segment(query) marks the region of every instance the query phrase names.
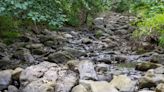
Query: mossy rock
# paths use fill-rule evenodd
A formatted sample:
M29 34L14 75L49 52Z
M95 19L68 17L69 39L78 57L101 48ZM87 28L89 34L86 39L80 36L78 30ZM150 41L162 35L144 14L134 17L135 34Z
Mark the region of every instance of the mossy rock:
M125 68L135 68L135 66L139 63L134 62L130 62L128 63L121 63L117 64L118 67Z
M154 69L160 67L162 65L158 64L149 62L142 62L144 63L140 63L136 65L136 70L142 71L146 71L150 69Z

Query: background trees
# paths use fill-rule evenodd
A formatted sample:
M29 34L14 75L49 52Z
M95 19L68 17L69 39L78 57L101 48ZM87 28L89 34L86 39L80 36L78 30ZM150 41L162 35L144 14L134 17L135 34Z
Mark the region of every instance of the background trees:
M5 31L17 30L20 26L31 25L37 26L39 25L44 26L55 29L60 27L66 24L68 25L75 26L80 26L88 23L88 21L91 21L96 14L103 11L107 10L111 10L117 12L128 12L135 15L139 18L137 22L135 23L138 27L138 30L134 32L135 36L139 37L147 35L151 35L155 34L159 36L160 42L160 44L164 43L164 25L163 21L164 17L164 1L162 0L0 0L0 32Z

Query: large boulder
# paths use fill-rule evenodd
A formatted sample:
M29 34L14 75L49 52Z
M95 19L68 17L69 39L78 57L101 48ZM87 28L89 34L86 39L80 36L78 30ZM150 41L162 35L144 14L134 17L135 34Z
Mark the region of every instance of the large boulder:
M80 80L80 84L87 89L87 92L117 92L119 91L108 83L109 82L103 81L98 81L84 80Z
M70 53L73 57L78 57L87 55L86 54L86 52L84 51L73 48L67 47L63 47L63 50Z
M150 69L154 69L159 67L162 66L162 65L154 63L148 62L142 62L144 63L140 63L136 65L136 70L145 71L149 70Z
M164 83L164 75L159 73L156 73L155 70L151 69L148 71L147 71L145 75L139 79L139 88L150 88L158 86L157 85L157 84Z
M87 60L84 60L80 61L80 62L78 66L78 70L80 74L80 79L85 80L91 80L89 79L93 80L97 80L98 78L96 72L94 68L95 68L93 63L91 61Z
M0 90L2 90L8 87L12 80L12 70L3 70L5 71L0 71Z
M45 78L34 81L30 83L24 88L22 92L54 92L54 90L55 82L50 81L52 80L43 79Z
M22 49L19 49L14 53L13 58L14 58L24 61L29 64L35 63L36 61L33 56L32 56L30 51L29 50L25 48L20 48Z
M48 56L48 61L53 62L59 64L60 64L63 63L61 64L68 63L66 62L75 58L72 56L73 55L66 51L58 51L60 52L53 53Z
M21 73L23 70L23 69L19 67L17 68L14 70L13 70L12 74L12 78L13 80L17 80L18 81Z
M155 54L151 56L151 60L149 61L156 63L163 64L164 66L164 54Z
M86 88L84 86L80 84L80 85L75 86L72 90L71 92L88 92Z
M132 81L130 78L125 75L118 75L120 76L115 76L111 82L110 81L110 85L114 86L116 88L120 90L118 91L122 91L121 92L123 91L124 92L131 92L135 91L135 88L136 82Z
M57 71L59 67L55 64L54 63L44 62L38 65L31 66L22 71L21 75L20 76L20 81L22 86L26 86L28 84L41 78L42 78L46 79L47 78L49 80L51 80L52 75L53 76L53 80L56 81L58 74L57 76ZM47 77L45 78L43 77Z
M98 79L100 81L111 81L112 77L111 71L110 73L109 70L110 72L109 65L101 63L102 64L96 64L96 68L95 69L97 73Z
M8 87L8 92L19 92L18 89L19 88L14 87L16 86L10 85Z
M142 90L140 91L137 92L154 92L156 91L148 90Z
M24 92L69 92L74 85L76 85L77 81L78 78L76 73L72 71L67 70L67 68L63 67L59 67L57 64L53 63L45 62L39 63L41 64L31 66L22 71L21 76L20 74L21 91Z
M59 76L56 83L55 88L55 92L70 92L72 88L73 87L77 84L78 80L77 82L78 78L77 74L71 71L67 70L61 70L58 72Z
M164 83L159 83L161 84L158 84L156 88L156 92L164 92Z

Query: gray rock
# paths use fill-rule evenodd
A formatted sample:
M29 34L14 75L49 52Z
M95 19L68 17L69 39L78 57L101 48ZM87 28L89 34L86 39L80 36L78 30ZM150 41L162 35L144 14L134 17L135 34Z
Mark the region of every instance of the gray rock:
M164 75L162 74L156 74L154 70L152 69L148 71L147 71L145 75L139 79L139 87L142 88L148 88L155 87L158 85L156 84L164 83Z
M21 75L20 76L20 82L23 87L34 81L36 81L40 79L41 78L47 79L48 80L52 80L51 77L52 77L54 81L57 79L57 75L56 73L58 69L58 66L56 64L47 62L44 62L38 65L31 66L22 71Z
M34 58L31 54L29 50L24 48L23 48L21 49L20 49L14 53L14 57L23 61L26 61L26 63L35 63L36 62Z
M151 62L156 63L163 64L164 66L164 54L158 55L160 54L155 54L151 56Z
M94 66L92 62L88 60L83 60L82 62L81 60L78 66L78 68L80 75L80 79L87 80L92 79L93 80L97 80L98 78L96 72L94 68Z
M161 67L154 69L154 72L157 74L164 74L164 66L161 66Z
M96 69L97 74L99 82L100 81L110 81L112 78L112 74L108 71L110 71L109 68L110 67L106 64L102 64L104 63L100 64L97 64L95 69Z
M9 85L8 88L8 92L18 92L18 90L15 86L11 85Z
M74 71L78 71L78 68L77 68L80 61L78 60L71 60L67 62L67 65L69 69Z
M56 83L55 87L55 91L53 92L70 92L73 87L77 84L78 77L77 74L71 71L67 70L62 70L58 72L59 76Z
M74 37L70 34L64 34L64 37L67 38L72 38Z
M71 92L88 92L86 88L84 86L80 84L80 85L75 86L72 90Z
M70 53L73 57L78 57L87 55L86 54L86 52L81 50L75 49L76 48L63 47L63 50Z
M125 92L134 92L135 90L135 88L136 82L133 81L128 77L124 75L118 75L120 76L115 76L111 82L110 81L110 85L111 85L116 88L120 90L118 91Z
M128 32L129 31L124 29L120 29L116 31L116 34L123 35L127 34Z
M24 92L70 92L72 87L76 85L78 77L76 73L72 71L66 70L68 69L64 67L60 67L53 63L45 62L41 63L40 64L31 66L22 71L21 76L20 74L21 91Z
M13 69L12 75L12 79L15 80L19 80L20 75L23 70L23 69L19 67L17 68L14 70Z
M30 83L24 88L22 92L54 92L54 90L55 82L50 81L52 80L43 79L45 78L34 81Z
M61 64L66 63L67 63L67 61L75 59L74 58L69 52L63 51L59 51L59 52L51 54L48 56L48 61L56 63L63 63Z
M0 67L3 68L4 67L5 69L6 65L8 65L12 62L11 61L8 55L4 56L1 56L0 54ZM4 53L4 55L5 55L5 54Z
M159 83L161 84L158 84L156 88L156 92L164 92L164 83Z
M142 90L140 91L137 92L154 92L156 91L148 90Z
M5 71L0 71L0 90L2 90L8 87L8 86L11 82L12 78L12 70L3 70Z
M85 80L80 80L80 84L84 86L87 90L87 92L120 92L108 83L109 82L103 81L99 81L95 82L97 81Z
M82 41L82 43L87 44L93 43L93 41L91 39L87 38L83 38Z

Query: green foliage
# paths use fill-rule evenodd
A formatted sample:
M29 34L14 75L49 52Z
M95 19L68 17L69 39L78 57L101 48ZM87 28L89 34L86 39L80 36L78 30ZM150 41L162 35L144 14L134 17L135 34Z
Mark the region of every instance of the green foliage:
M111 9L114 11L122 13L120 12L126 12L130 9L130 5L132 2L132 0L115 0L111 2Z
M139 16L144 17L151 17L155 15L156 14L163 13L164 11L164 2L161 0L135 0L135 2L131 3L131 5L130 12L135 13Z
M25 20L29 19L33 21L35 25L41 22L43 22L54 28L61 27L67 20L68 22L68 24L75 25L77 25L82 24L82 23L87 21L87 16L89 15L93 15L98 12L105 8L108 0L22 0L1 0L0 3L0 15L6 16L7 15L18 18L18 19Z
M7 31L13 31L17 29L19 25L19 22L17 21L13 21L15 20L11 17L7 16L0 16L0 32Z
M20 37L21 33L17 31L3 31L2 33L1 31L0 38L3 39L3 42L8 45L9 45L15 42L16 39Z
M137 13L139 17L140 17L142 18L137 21L137 25L139 29L134 32L134 36L137 37L141 38L146 36L155 35L159 37L159 44L162 46L164 46L164 1L160 0L156 1L158 0L138 0L140 1L136 2L132 5L131 11L135 11L136 15Z
M34 24L41 22L47 22L47 24L52 25L55 27L58 27L62 25L66 20L65 18L66 16L62 14L62 9L58 8L58 7L60 3L58 0L30 0L26 1L18 0L1 0L0 3L0 14L3 15L7 15L12 16L18 18L22 20L25 19L29 19L33 20Z

